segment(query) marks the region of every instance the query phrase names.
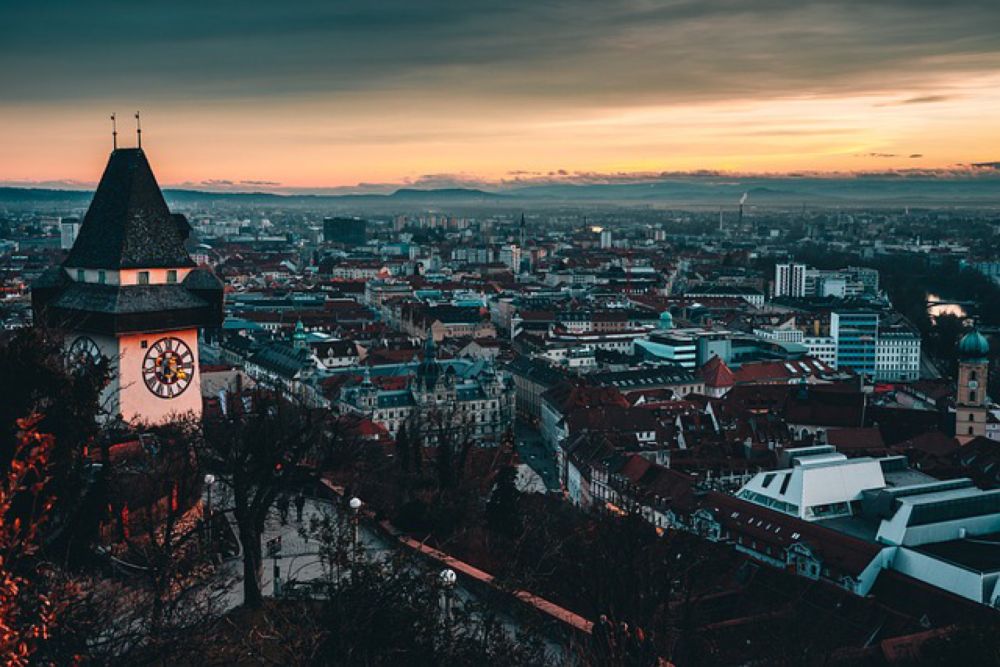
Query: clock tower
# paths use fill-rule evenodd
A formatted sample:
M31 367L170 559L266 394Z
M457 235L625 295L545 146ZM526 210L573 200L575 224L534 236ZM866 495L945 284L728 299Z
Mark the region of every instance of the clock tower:
M958 346L959 366L956 402L955 435L960 444L965 444L976 437L986 435L986 426L989 409L989 398L987 394L988 358L990 347L988 340L976 329L961 338Z
M31 290L36 321L64 334L69 363L86 363L102 355L111 361L111 378L102 399L112 416L119 415L126 421L161 423L182 414L201 415L198 328L220 326L223 315L223 285L211 271L196 267L183 245L191 229L183 215L170 213L142 148L114 149L85 217L76 240L63 264L42 274Z

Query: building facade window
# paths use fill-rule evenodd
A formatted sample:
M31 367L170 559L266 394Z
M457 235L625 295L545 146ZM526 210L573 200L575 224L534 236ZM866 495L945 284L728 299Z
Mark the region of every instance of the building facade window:
M98 282L101 284L106 284L107 280L107 278L106 271L102 270L98 270Z
M167 270L167 284L173 284L177 283L177 270Z
M139 271L137 277L137 284L142 285L149 285L150 281L150 276L149 271Z

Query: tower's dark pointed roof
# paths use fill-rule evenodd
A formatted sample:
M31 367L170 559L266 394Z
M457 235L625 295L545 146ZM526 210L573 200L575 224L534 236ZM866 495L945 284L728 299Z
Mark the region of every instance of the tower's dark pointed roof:
M76 241L64 263L66 267L115 269L158 268L195 266L183 245L189 228L183 216L171 214L143 151L137 148L116 149L112 154L82 224Z

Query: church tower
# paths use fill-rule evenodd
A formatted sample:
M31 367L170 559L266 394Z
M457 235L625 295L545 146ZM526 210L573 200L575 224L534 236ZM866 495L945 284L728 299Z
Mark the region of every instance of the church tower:
M46 271L33 286L32 299L36 322L63 333L70 363L84 363L102 355L111 361L111 378L102 398L112 417L119 415L125 420L161 423L173 416L188 413L201 415L198 328L220 326L223 316L223 286L209 270L197 268L183 245L191 229L183 215L170 213L142 148L114 149L72 248L61 266Z
M956 402L955 436L962 445L977 437L986 435L986 424L989 406L987 391L989 341L977 331L973 330L962 338L958 346L959 360L959 367Z

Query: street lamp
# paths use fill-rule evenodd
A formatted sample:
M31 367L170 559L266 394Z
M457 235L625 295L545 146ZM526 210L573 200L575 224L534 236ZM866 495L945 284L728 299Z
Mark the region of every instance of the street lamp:
M211 515L211 496L212 488L216 482L216 478L213 474L209 473L204 476L204 483L206 487L207 491L207 497L206 514Z
M211 520L212 506L212 488L216 482L216 478L213 474L209 473L204 476L204 483L206 488L207 494L205 517L207 528L209 545L211 545L212 539L212 524Z
M351 511L352 531L352 542L355 553L357 552L359 543L359 512L363 502L357 497L352 497L349 501L349 507Z
M447 567L440 572L439 577L442 586L444 599L444 612L446 620L450 620L452 615L452 595L457 579L457 575L455 571Z

